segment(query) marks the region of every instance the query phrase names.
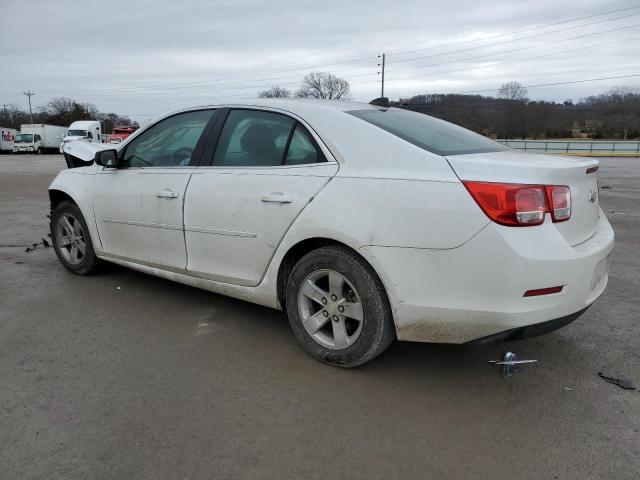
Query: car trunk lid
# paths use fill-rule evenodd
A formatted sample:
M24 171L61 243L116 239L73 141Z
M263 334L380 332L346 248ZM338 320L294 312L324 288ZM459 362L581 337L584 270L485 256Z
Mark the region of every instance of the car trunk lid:
M457 155L451 155L446 157L455 173L462 181L491 182L542 185L567 185L571 191L571 219L554 224L570 245L574 246L588 240L596 231L600 211L597 178L598 161L592 158L564 157L533 154L512 151L490 153Z

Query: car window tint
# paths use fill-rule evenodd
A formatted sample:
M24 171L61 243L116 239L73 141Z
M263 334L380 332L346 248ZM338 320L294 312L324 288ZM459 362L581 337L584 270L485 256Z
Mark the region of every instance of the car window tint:
M213 166L274 166L281 165L288 138L294 123L293 119L284 115L265 111L247 110L232 110L228 115L220 136L213 159Z
M128 145L122 158L119 162L119 166L126 167L151 167L184 166L189 165L193 152L204 129L213 114L214 110L202 110L177 114L159 122L141 134Z
M430 152L441 155L452 155L504 151L508 149L497 142L464 128L448 122L420 113L397 109L371 109L346 112L376 126Z
M290 165L296 165L317 163L326 161L326 160L322 153L318 150L309 133L302 125L297 124L296 128L290 142L289 148L286 159L285 164Z

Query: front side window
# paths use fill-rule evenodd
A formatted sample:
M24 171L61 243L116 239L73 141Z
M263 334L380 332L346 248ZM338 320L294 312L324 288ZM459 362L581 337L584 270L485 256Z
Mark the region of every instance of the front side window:
M397 109L371 109L352 111L346 112L376 126L430 152L440 155L451 155L481 153L504 151L508 149L502 145L481 135L451 123L420 113Z
M157 123L142 133L127 146L123 156L118 164L122 167L159 167L186 166L190 164L192 155L200 137L213 114L214 110L202 110L182 113L172 116Z

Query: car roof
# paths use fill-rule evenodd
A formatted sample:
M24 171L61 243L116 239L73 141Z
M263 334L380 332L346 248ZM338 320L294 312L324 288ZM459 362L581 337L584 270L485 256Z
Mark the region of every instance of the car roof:
M238 106L275 108L285 110L294 113L302 113L311 110L322 110L345 111L359 110L380 108L381 107L362 102L339 100L289 98L256 98L256 99L236 101L232 102L209 105L205 105L198 108L207 107L233 107Z

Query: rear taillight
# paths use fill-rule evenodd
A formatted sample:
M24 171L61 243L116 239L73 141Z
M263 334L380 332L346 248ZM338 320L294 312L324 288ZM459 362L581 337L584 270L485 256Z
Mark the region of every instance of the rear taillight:
M547 186L546 189L550 213L554 222L560 222L568 220L571 215L571 196L569 187L565 186Z
M499 224L509 226L533 226L543 224L546 212L550 212L554 223L570 219L571 209L571 200L569 187L563 186L554 186L477 182L468 182L463 183L474 199L489 218Z

